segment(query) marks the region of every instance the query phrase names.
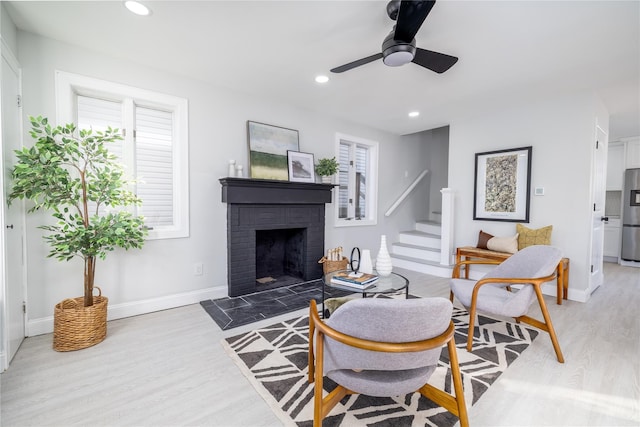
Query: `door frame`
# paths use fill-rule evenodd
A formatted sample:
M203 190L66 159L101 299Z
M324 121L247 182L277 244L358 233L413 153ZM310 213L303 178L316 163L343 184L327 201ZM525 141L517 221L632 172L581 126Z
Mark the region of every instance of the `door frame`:
M7 269L5 252L6 248L5 230L6 224L4 205L0 211L0 225L2 232L0 232L0 296L2 300L2 314L0 318L0 327L2 339L0 350L0 372L6 371L10 363L9 346L9 335L8 310L6 289L7 283ZM20 270L22 299L25 305L27 300L26 275L26 218L23 200L19 200L14 203L20 206L21 240L22 244L20 249L23 262ZM0 35L0 59L4 59L16 75L18 87L17 91L20 97L22 96L22 73L17 59L3 38ZM18 125L18 134L20 138L20 146L23 146L22 106L19 106L20 118ZM27 336L27 312L23 309L23 338ZM4 149L0 149L0 169L4 178L4 164L5 156ZM0 202L5 203L6 197L4 185L0 185ZM2 142L2 121L0 120L0 142ZM4 95L0 86L0 97ZM2 115L2 110L0 104L0 119ZM0 144L1 148L5 144Z
M592 169L591 173L592 177L591 206L592 206L590 226L591 242L589 254L589 281L587 291L587 298L600 286L604 283L604 257L603 253L604 245L604 223L602 219L605 215L607 161L608 153L608 132L596 122L594 138ZM597 239L595 234L596 224L602 229L600 239ZM594 265L594 255L598 256L598 265ZM601 162L601 170L598 169L598 159L599 155ZM597 188L599 183L602 188ZM600 190L602 194L596 194Z

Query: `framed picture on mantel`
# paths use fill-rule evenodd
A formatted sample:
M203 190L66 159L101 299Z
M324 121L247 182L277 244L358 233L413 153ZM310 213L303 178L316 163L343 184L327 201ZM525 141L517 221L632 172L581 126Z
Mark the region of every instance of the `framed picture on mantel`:
M298 151L299 147L299 136L297 130L289 129L251 121L247 121L248 140L250 155L250 177L260 179L282 180L289 181L287 151Z
M315 183L314 158L313 154L294 151L287 151L288 159L289 180L293 182L306 182Z
M531 176L531 162L532 146L481 153L475 153L475 182L473 220L524 222L529 223L529 211Z

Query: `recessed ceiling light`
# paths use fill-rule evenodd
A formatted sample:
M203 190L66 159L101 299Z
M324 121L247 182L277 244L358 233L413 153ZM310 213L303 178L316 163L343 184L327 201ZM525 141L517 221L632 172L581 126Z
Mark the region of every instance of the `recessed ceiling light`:
M417 111L413 111L409 113L408 116L412 118L418 117L421 114Z
M124 2L125 7L130 11L135 14L141 16L146 16L150 15L151 12L149 8L138 1L129 0Z
M325 83L329 81L329 78L325 75L319 75L315 77L315 81L318 83Z

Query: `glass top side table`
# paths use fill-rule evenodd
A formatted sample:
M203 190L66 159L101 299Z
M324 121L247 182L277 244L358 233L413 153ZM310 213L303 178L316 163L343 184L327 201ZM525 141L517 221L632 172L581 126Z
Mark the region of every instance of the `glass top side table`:
M349 270L340 270L328 273L323 277L322 300L322 314L325 314L324 302L325 300L325 287L330 287L352 292L355 294L361 293L363 298L377 294L397 293L404 290L405 292L405 298L408 298L409 292L409 280L405 277L397 273L393 272L388 276L379 276L378 280L372 286L365 289L359 289L339 284L332 283L331 280L336 274L341 273L349 272ZM373 274L378 274L374 269Z

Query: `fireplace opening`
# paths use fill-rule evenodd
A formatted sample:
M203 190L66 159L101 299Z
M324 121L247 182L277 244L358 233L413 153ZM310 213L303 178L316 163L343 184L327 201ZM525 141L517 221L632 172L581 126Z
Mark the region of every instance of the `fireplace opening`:
M260 291L295 284L304 281L304 273L306 256L305 252L306 242L306 228L291 228L287 229L256 230L256 247L255 251L256 279L256 290Z

